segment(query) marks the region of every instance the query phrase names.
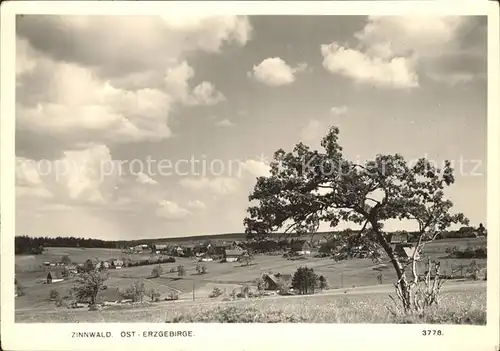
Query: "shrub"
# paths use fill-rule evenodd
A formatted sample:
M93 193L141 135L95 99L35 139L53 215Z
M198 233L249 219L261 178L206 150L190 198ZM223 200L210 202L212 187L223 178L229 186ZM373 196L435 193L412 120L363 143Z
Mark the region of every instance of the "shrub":
M159 290L160 289L151 289L148 293L148 295L151 299L152 302L158 302L160 299L161 294Z
M163 269L161 265L157 265L157 266L153 268L152 273L151 272L152 277L156 278L160 276L163 272Z
M49 292L49 296L50 300L57 300L59 297L60 299L60 295L58 291L54 289L51 289L50 294Z
M55 300L55 306L58 307L62 307L64 305L64 301L59 295Z
M329 288L329 284L325 277L322 275L320 275L318 279L319 285L319 289L324 290L330 289Z
M219 296L223 294L223 292L220 288L216 287L215 287L209 295L208 297L210 298L214 298Z
M256 281L257 288L260 292L264 290L265 290L266 285L265 281L263 277L259 277Z
M61 262L65 264L66 265L71 264L71 259L69 255L63 255L61 258Z
M380 271L377 275L377 280L378 284L383 284L383 273L381 272Z
M146 293L144 283L142 279L137 281L128 288L126 290L123 294L123 295L126 299L130 299L135 302L142 302L145 294Z
M198 273L199 274L205 274L207 271L205 264L198 263L196 266L196 270Z
M292 287L296 290L301 294L307 294L311 293L314 294L314 290L318 283L318 276L314 272L312 268L304 267L299 267L293 276L292 281Z
M179 298L179 296L177 292L173 291L174 292L170 292L167 297L166 300L178 300Z
M241 287L241 293L240 291L241 297L246 298L248 298L250 293L250 287L246 284Z
M230 295L232 300L236 299L237 295L237 290L235 289L233 289Z
M473 258L482 259L486 259L487 257L487 248L485 247L478 247L476 248L468 247L464 250L460 250L456 246L446 251L449 255L450 258L454 258L469 259Z

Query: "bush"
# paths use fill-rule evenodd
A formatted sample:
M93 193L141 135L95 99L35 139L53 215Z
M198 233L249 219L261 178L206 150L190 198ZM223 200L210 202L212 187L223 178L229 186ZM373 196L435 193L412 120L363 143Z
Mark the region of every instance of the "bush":
M315 287L318 286L318 282L319 278L314 272L312 268L304 267L299 267L293 276L292 281L292 287L296 290L301 294L307 294L311 293L314 294Z
M330 289L329 288L329 284L325 277L322 275L320 275L318 280L319 284L319 289L324 290Z
M173 291L174 292L169 293L166 299L164 299L170 301L173 300L178 300L179 298L179 296L177 292Z
M377 276L377 280L378 284L383 284L383 273L381 272L379 272Z
M61 258L61 262L65 264L66 265L68 265L72 263L71 259L69 255L63 255Z
M196 270L198 273L199 274L205 274L207 271L205 264L198 263L196 266Z
M60 296L56 298L55 301L55 306L58 307L62 307L64 305L64 301Z
M128 288L126 290L123 294L123 298L130 299L135 302L142 302L145 294L146 293L144 283L142 279L137 281Z
M246 284L241 287L241 291L240 293L242 298L248 298L250 294L250 287Z
M51 300L56 300L60 298L60 294L57 290L53 289L52 288L49 294L50 301Z
M160 299L161 293L159 289L151 289L148 293L148 295L151 299L152 302L158 302Z
M468 247L464 250L460 250L456 246L446 251L448 253L450 258L469 259L473 258L482 259L486 259L487 257L487 248L485 247L478 247L476 248Z
M223 291L217 287L215 287L209 295L208 297L210 298L214 298L219 296L223 294Z
M156 278L160 276L163 272L163 269L161 265L157 265L157 266L153 268L152 273L151 272L152 277Z

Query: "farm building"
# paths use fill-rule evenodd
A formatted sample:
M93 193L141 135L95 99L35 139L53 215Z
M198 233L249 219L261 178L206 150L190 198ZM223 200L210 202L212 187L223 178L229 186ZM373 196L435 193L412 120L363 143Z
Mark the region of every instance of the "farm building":
M118 259L113 259L109 260L109 268L114 269L121 269L124 263L122 260Z
M291 282L292 276L289 274L272 273L268 273L263 275L263 280L264 278L265 285L264 289L267 290L274 290L272 291L278 290L281 284Z
M298 255L310 255L311 253L311 248L310 244L307 241L303 240L299 240L301 241L296 241L291 243L290 246L290 251L291 251Z
M52 270L48 272L47 278L46 282L48 283L46 284L50 284L63 281L64 279L63 269L53 269Z
M390 243L393 244L398 244L407 243L408 241L408 234L406 233L393 233L391 236Z
M122 301L124 299L118 288L108 288L98 294L97 301L100 303L106 303L104 302L111 303L118 303Z
M239 260L241 258L248 254L246 250L240 250L242 249L238 250L225 250L224 254L224 258L226 262L235 262Z
M168 245L161 243L157 243L159 244L153 244L152 246L152 250L153 252L158 254L163 252L163 251L167 250Z

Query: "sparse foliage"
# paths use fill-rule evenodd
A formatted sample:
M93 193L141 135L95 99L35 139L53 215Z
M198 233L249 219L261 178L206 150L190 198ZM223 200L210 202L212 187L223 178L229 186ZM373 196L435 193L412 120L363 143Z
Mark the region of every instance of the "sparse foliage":
M103 271L90 271L79 275L73 288L74 295L78 301L85 301L90 303L91 307L96 305L98 293L102 291L107 290L107 285L106 287L105 282L108 278L107 272Z
M312 150L303 143L297 144L292 152L276 151L271 166L271 176L259 178L248 200L258 203L248 208L249 215L244 221L246 232L256 236L262 236L285 227L285 233L299 232L319 221L327 221L333 228L342 221L354 223L361 227L360 231L339 233L334 236L337 260L353 257L360 251L373 253L382 248L387 255L397 275L396 289L406 312L416 308L415 294L418 283L417 261L425 244L435 239L437 235L453 224L469 224L463 213L451 214L452 202L445 197L444 189L455 182L451 161L445 161L441 170L425 157L409 165L400 154L390 155L379 155L363 164L357 164L345 158L338 142L339 129L333 126L321 142L322 151ZM402 256L391 247L387 233L383 229L384 221L395 220L414 220L420 229L414 234L415 248L411 257Z
M66 265L72 264L70 263L72 262L70 256L66 254L61 257L61 262Z
M380 271L377 275L377 280L378 284L383 284L383 273L381 272Z
M163 269L161 265L157 265L157 266L153 268L151 275L152 277L156 278L158 277L163 273Z
M324 290L326 290L330 288L329 284L326 278L322 275L320 275L318 279L318 283L319 289Z
M168 294L167 300L178 300L179 298L179 296L177 292L173 291Z
M246 284L244 284L241 288L241 292L240 292L242 297L244 298L248 298L250 293L250 287Z
M223 292L220 288L216 287L215 287L209 295L208 297L210 298L214 298L219 296L223 294Z
M127 288L124 294L124 297L128 299L132 299L134 303L135 302L143 302L144 295L146 294L145 286L143 280L141 279L132 284L129 288Z
M196 268L197 273L199 274L203 274L207 273L207 269L205 264L199 263L197 263Z
M160 298L161 294L160 290L158 289L152 289L148 292L148 296L151 298L151 302L158 302Z

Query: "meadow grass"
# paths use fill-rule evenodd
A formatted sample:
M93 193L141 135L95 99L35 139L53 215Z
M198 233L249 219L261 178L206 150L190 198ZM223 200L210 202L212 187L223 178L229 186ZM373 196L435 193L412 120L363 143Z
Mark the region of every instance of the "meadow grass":
M451 293L444 297L441 306L432 308L419 315L400 315L394 316L386 306L392 307L386 295L358 296L346 296L338 297L327 303L320 303L311 299L299 302L288 303L284 301L280 304L268 305L259 302L251 303L240 306L226 306L209 309L201 308L190 313L173 313L167 318L167 322L174 323L206 322L227 323L286 323L295 322L318 323L392 323L405 324L409 323L430 324L463 324L486 325L486 293L482 291L472 290Z
M157 323L211 323L367 323L392 323L405 324L409 323L430 324L463 324L486 325L486 291L481 289L466 289L445 294L439 308L433 308L421 315L393 316L386 307L393 304L386 294L323 296L317 295L300 298L255 299L235 301L220 304L212 303L186 302L180 303L166 302L128 309L104 309L100 311L74 310L64 310L39 312L35 311L16 313L16 322L41 322L64 323L86 322Z

